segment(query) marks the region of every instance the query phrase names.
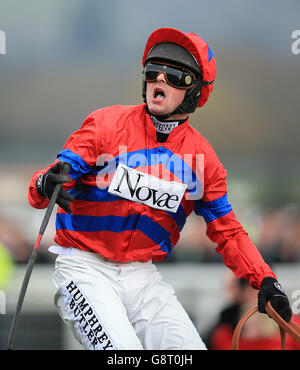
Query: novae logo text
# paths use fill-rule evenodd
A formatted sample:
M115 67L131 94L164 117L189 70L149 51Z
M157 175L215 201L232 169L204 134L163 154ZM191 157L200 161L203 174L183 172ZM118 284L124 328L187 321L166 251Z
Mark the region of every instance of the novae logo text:
M0 30L0 55L2 55L6 54L6 35L4 31Z
M97 161L97 172L96 182L99 189L107 191L119 164L123 164L128 167L137 169L141 167L144 175L146 173L169 182L176 180L178 183L187 185L185 195L186 199L201 199L204 191L204 153L198 153L194 155L190 153L175 153L163 147L133 151L128 153L126 146L119 146L119 152L114 154L104 153L100 154Z
M108 190L108 192L117 196L140 203L144 203L150 207L166 211L176 213L186 189L187 185L173 181L168 181L160 179L157 177L144 173L128 167L120 162Z

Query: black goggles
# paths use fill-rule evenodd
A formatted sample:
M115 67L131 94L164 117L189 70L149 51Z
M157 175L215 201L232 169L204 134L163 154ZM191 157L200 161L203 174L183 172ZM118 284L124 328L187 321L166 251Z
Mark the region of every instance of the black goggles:
M159 74L159 73L163 73L165 77L168 84L176 88L184 89L188 89L192 87L196 81L196 77L193 73L177 67L165 64L152 63L148 62L143 71L144 75L144 80L147 82L154 82Z

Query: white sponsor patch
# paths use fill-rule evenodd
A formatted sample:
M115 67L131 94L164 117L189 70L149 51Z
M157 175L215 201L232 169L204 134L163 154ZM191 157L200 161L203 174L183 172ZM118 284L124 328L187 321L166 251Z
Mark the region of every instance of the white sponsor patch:
M157 132L163 133L166 134L170 134L173 129L179 125L179 123L178 121L162 122L158 120L153 116L151 116L151 118Z
M138 203L142 203L154 208L170 212L176 213L188 185L172 181L167 181L151 175L132 169L121 163L119 164L113 178L108 190L109 193Z
M115 350L116 348L103 325L95 310L90 303L87 298L80 289L78 284L73 280L66 283L61 289L61 294L69 314L71 320L75 325L83 341L90 350Z

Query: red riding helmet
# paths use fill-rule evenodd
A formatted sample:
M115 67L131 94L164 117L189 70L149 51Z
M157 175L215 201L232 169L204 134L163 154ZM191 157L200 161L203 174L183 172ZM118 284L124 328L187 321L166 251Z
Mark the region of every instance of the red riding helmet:
M150 36L145 47L142 62L143 68L151 60L167 60L173 62L197 73L200 80L200 85L198 84L198 90L196 91L192 89L187 91L185 100L191 100L191 95L196 94L200 91L200 99L194 100L194 109L187 110L183 101L183 111L193 112L198 107L203 106L207 101L211 92L212 92L216 75L216 63L212 52L205 40L193 33L184 33L178 30L171 28L160 28L153 32ZM167 42L171 46L176 44L181 48L177 48L178 52L174 51L174 47L168 48L163 47ZM145 91L143 91L144 98L145 100ZM161 44L162 48L157 45Z

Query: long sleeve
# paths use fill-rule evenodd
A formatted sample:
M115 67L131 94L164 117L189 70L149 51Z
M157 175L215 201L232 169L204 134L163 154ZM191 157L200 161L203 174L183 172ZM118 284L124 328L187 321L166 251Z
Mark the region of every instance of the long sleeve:
M37 192L35 184L39 176L45 173L60 160L71 164L72 167L68 175L72 178L72 181L63 185L63 187L67 190L73 187L77 179L92 171L93 166L96 164L99 153L99 136L97 132L98 128L97 126L96 113L94 112L85 119L80 129L71 134L61 151L58 153L57 158L53 163L45 168L34 173L29 184L28 199L31 206L39 209L46 208L50 201L45 197L40 196Z
M270 267L266 264L258 250L249 237L247 233L237 219L227 198L227 187L226 182L227 172L217 158L214 156L212 161L209 162L210 168L206 170L205 175L207 180L205 183L204 195L202 199L195 202L195 213L204 217L207 224L207 235L217 246L216 251L222 255L225 265L229 267L238 278L243 278L247 279L253 288L259 289L264 278L270 276L276 278Z
M73 179L77 179L91 172L96 164L100 153L100 143L99 124L97 124L98 120L97 111L95 111L86 118L80 129L71 134L64 146L62 150L58 153L57 158L71 164L72 168L69 174Z

